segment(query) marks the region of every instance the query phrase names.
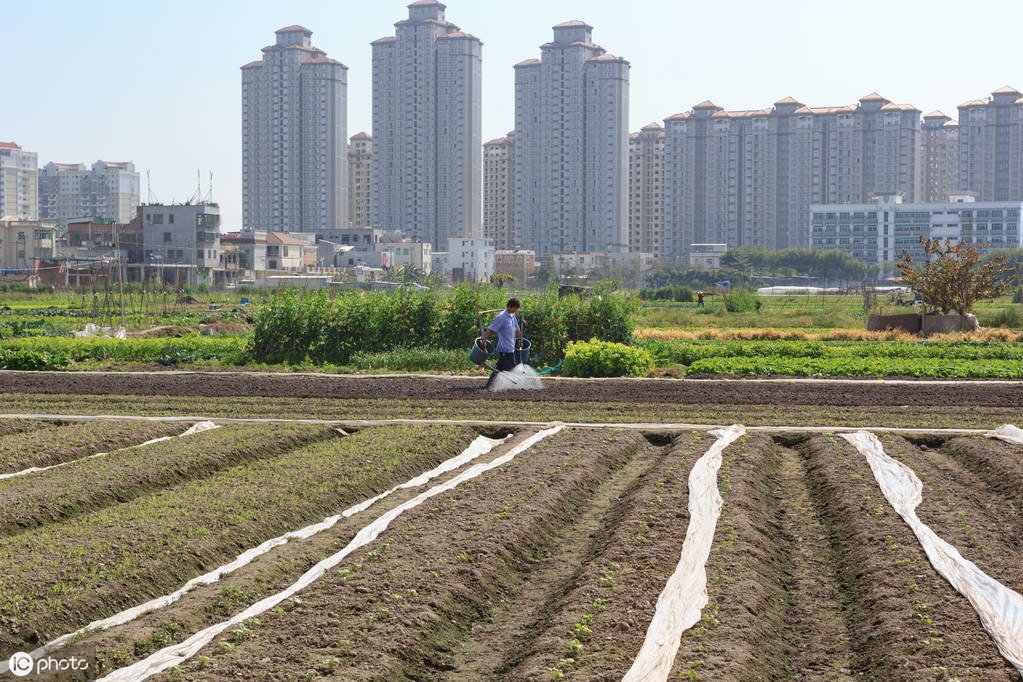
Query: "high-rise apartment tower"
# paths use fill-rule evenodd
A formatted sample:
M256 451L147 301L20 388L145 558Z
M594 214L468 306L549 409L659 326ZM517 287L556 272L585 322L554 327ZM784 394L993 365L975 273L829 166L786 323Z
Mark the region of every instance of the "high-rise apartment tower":
M61 228L66 228L70 220L80 218L91 218L125 224L135 217L140 196L140 177L132 162L114 162L96 161L89 169L82 163L48 163L38 172L39 198L39 219L56 223Z
M920 113L914 106L894 104L874 92L862 98L856 106L812 108L790 97L779 101L770 109L728 112L708 100L697 105L691 111L666 118L665 218L669 256L685 256L692 243L723 243L730 246L753 245L773 249L802 247L809 243L809 206L814 203L861 203L880 193L901 192L908 202L921 194Z
M311 45L311 31L301 26L290 26L276 31L276 43L262 49L263 58L242 66L243 226L250 229L317 233L348 226L347 173L347 67Z
M348 214L352 227L367 227L372 225L372 169L373 139L371 135L361 132L351 137L348 144L349 207Z
M25 151L18 145L12 142L0 142L0 219L5 217L26 221L38 221L38 159L36 153Z
M969 101L959 106L959 190L975 193L979 201L1015 201L1023 199L1023 94L1007 86L995 91L989 99Z
M628 121L629 61L609 54L591 41L593 27L581 21L569 21L553 27L554 40L541 46L541 58L527 60L515 65L515 150L514 224L516 245L534 251L542 258L558 252L623 252L628 250Z
M921 150L922 160L922 194L921 201L931 203L947 202L950 196L959 192L958 174L959 166L959 125L940 111L934 111L923 118Z
M483 147L483 237L489 240L496 249L510 249L515 248L513 225L514 217L513 209L514 167L514 131L506 136L488 141Z
M396 34L372 42L372 81L374 226L387 230L399 230L409 237L430 242L435 250L447 249L449 237L479 238L481 221L481 133L482 42L445 19L445 5L435 0L419 0L408 5L409 18L396 23Z
M629 225L629 248L632 252L652 254L656 257L663 257L665 252L663 214L664 200L663 190L665 134L663 126L658 123L651 123L629 137L629 188L628 203Z

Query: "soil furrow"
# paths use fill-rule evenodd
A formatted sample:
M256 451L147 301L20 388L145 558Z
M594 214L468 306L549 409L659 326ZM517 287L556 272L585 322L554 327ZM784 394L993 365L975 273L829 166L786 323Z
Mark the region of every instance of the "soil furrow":
M19 650L30 650L65 633L175 589L194 576L222 564L244 550L294 528L315 522L338 509L379 493L459 453L477 434L465 427L404 427L369 428L344 438L307 445L271 459L251 461L216 473L208 479L184 482L143 497L27 531L0 541L0 658Z
M33 467L43 467L71 461L86 456L139 444L155 438L181 434L190 424L111 420L89 423L60 423L36 429L0 436L0 473L15 473Z
M570 596L584 575L593 572L594 561L602 567L613 563L601 556L606 550L620 547L612 536L619 526L639 518L633 505L638 484L649 481L652 487L651 472L664 469L666 450L648 444L642 452L600 485L575 521L553 537L552 551L522 576L523 582L504 598L488 619L475 628L469 641L462 643L447 679L478 680L546 679L567 651L566 646L573 628L562 620L579 606ZM557 629L553 639L565 640L552 644L549 633Z
M336 437L335 428L320 425L268 424L226 425L221 428L149 445L144 448L129 448L113 451L102 457L70 462L65 466L22 477L0 481L0 536L7 536L30 528L60 521L110 505L129 501L171 485L208 476L219 470L255 459L275 457L303 445ZM184 431L186 425L176 425L176 435Z
M434 504L410 510L378 539L379 547L360 554L348 568L307 588L290 608L270 613L226 645L219 642L202 652L209 660L194 659L183 668L185 676L230 677L237 679L294 680L312 669L312 674L334 674L343 679L428 679L451 669L453 649L481 618L485 617L531 563L551 549L552 533L573 521L577 510L606 477L630 460L645 442L639 434L569 430L535 446L508 464L439 497Z
M488 401L550 400L582 403L590 401L794 405L944 405L948 404L1017 407L1023 402L1023 382L925 383L892 384L836 380L828 382L759 382L700 380L653 380L605 379L585 381L544 378L545 391L513 391L488 395ZM211 373L171 374L0 372L0 393L26 393L216 397L246 396L368 399L379 398L454 400L472 398L484 382L431 376L362 378L277 374Z
M983 479L975 475L941 450L926 450L916 447L901 437L882 437L882 443L887 454L909 466L923 482L922 502L917 509L917 516L940 537L950 544L992 578L1019 592L1023 592L1023 515L1014 495L1004 496L996 491L1003 489L1001 484L992 491Z
M224 576L218 582L196 588L171 605L149 612L126 624L82 637L53 653L54 656L83 658L89 661L89 672L75 679L88 680L135 662L159 648L182 641L191 634L229 618L250 604L284 590L316 563L346 546L360 529L376 517L416 496L426 487L439 484L455 476L467 466L495 459L535 432L531 430L523 430L482 458L432 480L422 487L400 489L367 509L340 520L332 527L306 539L290 541L257 558L249 564ZM65 676L51 676L39 678L65 681ZM490 437L503 437L507 433L491 432Z
M823 521L831 533L830 542L839 559L837 569L839 580L846 588L846 618L852 638L853 650L852 673L872 679L894 680L949 679L1018 680L1018 673L1004 660L984 630L970 604L933 570L912 531L886 502L865 459L847 442L828 434L809 438L804 448L813 493L825 511Z

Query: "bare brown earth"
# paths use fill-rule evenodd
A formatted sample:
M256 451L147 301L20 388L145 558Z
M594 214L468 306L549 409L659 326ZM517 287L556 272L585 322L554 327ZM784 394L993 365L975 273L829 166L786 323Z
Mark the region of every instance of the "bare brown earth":
M681 404L720 404L922 406L962 405L966 406L1017 407L1023 403L1023 382L907 383L890 384L843 380L766 382L703 380L640 380L618 379L582 380L544 378L545 391L521 390L486 394L490 401L631 402ZM228 373L166 373L136 374L116 373L20 372L0 371L0 393L231 397L236 396L259 396L289 398L459 400L479 394L484 380L426 377L368 377L364 378L300 375Z

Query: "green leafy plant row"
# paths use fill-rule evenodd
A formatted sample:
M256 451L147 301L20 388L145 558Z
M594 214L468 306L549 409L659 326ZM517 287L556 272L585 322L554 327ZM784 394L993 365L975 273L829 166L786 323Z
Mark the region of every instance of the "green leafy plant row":
M110 359L144 363L166 363L208 361L218 360L225 364L245 364L248 339L243 337L208 337L193 335L182 337L119 340L108 338L28 337L0 341L0 365L5 369L57 369L68 366L71 361L98 360Z
M640 342L659 361L672 364L690 365L700 359L729 357L740 358L785 357L792 358L884 358L958 360L1023 360L1023 344L1003 342L923 342L868 341L832 342L790 340L768 341L696 341L651 340Z
M1023 364L1014 360L950 360L938 363L928 358L867 358L851 357L797 358L778 356L759 357L714 357L697 360L688 367L687 374L770 374L804 376L899 376L953 378L1023 378Z
M617 343L591 339L590 341L569 343L565 357L562 371L566 376L583 377L602 377L643 376L653 365L653 357L644 349Z

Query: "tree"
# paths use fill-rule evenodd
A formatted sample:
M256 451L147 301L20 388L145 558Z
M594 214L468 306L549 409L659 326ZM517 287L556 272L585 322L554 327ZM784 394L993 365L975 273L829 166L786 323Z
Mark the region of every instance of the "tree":
M909 252L903 250L899 257L898 267L907 286L920 295L924 308L938 311L943 314L955 311L962 316L968 313L976 301L1003 295L1009 291L1009 277L1014 271L1006 262L1005 256L996 256L983 263L977 250L984 246L953 242L949 239L932 239L921 235L920 240L925 253L925 262L915 267Z
M498 288L503 288L506 283L513 282L516 280L515 276L507 273L495 273L490 276L490 284Z

